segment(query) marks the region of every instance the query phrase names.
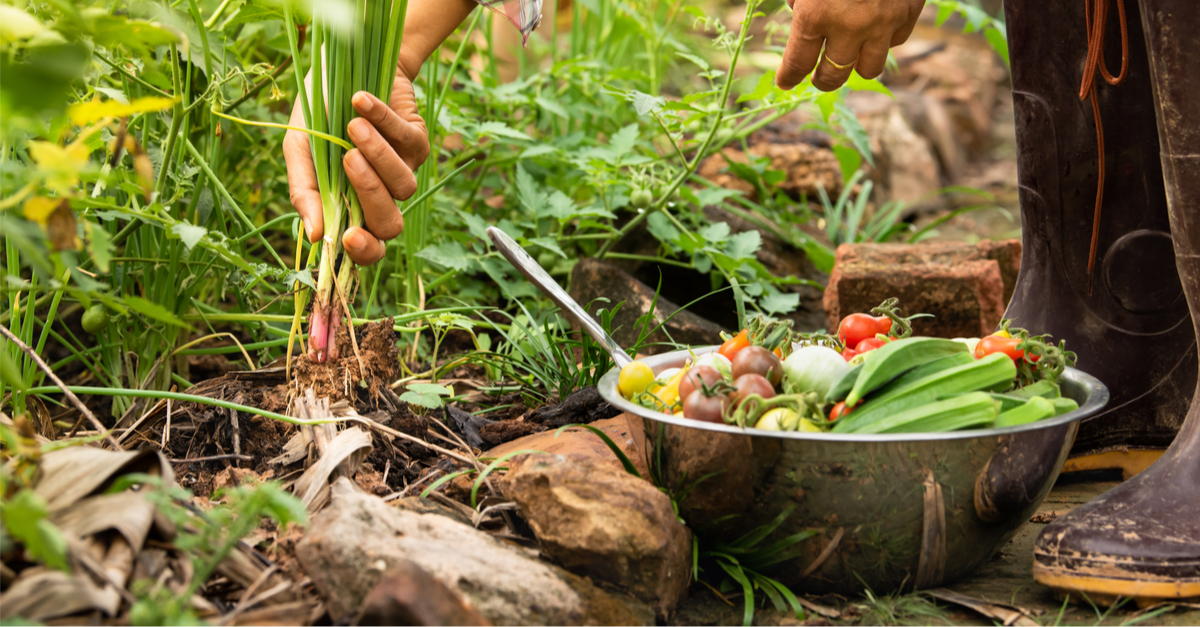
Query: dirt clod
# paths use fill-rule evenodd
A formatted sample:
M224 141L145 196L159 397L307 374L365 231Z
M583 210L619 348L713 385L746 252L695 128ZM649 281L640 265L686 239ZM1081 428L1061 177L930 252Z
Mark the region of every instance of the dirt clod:
M382 397L382 390L395 379L399 366L399 358L393 320L389 318L381 321L363 325L356 330L357 353L349 335L348 324L339 328L336 339L340 356L336 361L319 364L314 362L306 355L301 356L294 362L293 395L312 387L317 397L327 396L332 400L355 400L360 389L365 390L370 401L377 404Z

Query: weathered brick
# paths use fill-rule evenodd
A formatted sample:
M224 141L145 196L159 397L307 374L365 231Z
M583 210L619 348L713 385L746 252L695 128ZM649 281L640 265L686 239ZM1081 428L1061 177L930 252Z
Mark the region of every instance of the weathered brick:
M999 262L989 259L980 259L943 264L920 260L919 253L909 260L871 261L857 260L846 262L843 253L839 246L839 262L835 265L824 300L828 317L828 329L834 329L842 316L856 312L866 312L888 298L897 297L905 314L921 312L933 314L934 318L922 318L914 321L914 334L940 337L978 337L993 331L1003 315L1004 305L1001 299L1003 288Z
M961 242L929 242L917 244L880 244L876 243L854 244L843 244L836 250L836 265L861 261L882 264L926 264L953 265L968 261L994 259L999 265L1003 288L1002 301L1005 307L1011 298L1020 268L1022 249L1021 240L1011 239L998 241L984 240L976 244Z

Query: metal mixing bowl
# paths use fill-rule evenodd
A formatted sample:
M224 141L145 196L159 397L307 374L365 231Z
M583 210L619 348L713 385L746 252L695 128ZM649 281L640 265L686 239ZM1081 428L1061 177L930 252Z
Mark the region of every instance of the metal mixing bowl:
M675 489L697 483L680 504L680 513L699 534L729 542L791 510L763 545L809 529L818 533L795 547L796 555L765 572L800 591L856 594L866 585L878 594L899 589L935 587L962 578L994 554L1027 521L1050 490L1068 455L1080 420L1100 410L1110 400L1107 388L1091 375L1069 368L1062 378L1062 393L1080 403L1078 411L1019 427L921 434L869 435L762 431L696 421L649 410L622 398L617 389L617 368L600 379L599 393L620 410L644 417L652 457L662 480ZM641 359L656 372L683 365L690 353L679 351ZM698 356L717 347L692 350Z

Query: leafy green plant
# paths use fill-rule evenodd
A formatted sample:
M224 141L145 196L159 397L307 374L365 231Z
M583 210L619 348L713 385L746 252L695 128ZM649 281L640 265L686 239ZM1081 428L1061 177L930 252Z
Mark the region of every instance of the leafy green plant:
M794 546L817 534L816 530L807 530L763 545L767 538L786 521L793 508L789 507L771 521L728 543L717 540L694 540L694 569L698 579L703 571L702 560L713 562L726 576L719 586L724 593L739 589L744 595L743 625L751 625L756 605L755 590L762 592L779 611L793 611L798 620L803 620L804 612L799 602L787 586L763 574L771 566L795 557Z
M442 385L413 383L407 385L407 391L400 395L400 399L406 402L430 409L435 410L442 408L445 403L444 398L454 395L451 389Z
M959 14L966 20L962 28L965 33L981 32L995 51L1000 55L1006 65L1010 65L1009 53L1005 25L1001 20L991 16L981 8L960 0L930 0L930 4L938 7L936 22L938 26L942 25L954 14Z
M823 209L826 233L835 246L844 243L873 242L887 242L910 226L899 221L899 216L906 207L905 203L894 201L885 203L871 214L867 216L867 205L873 189L873 181L865 180L865 171L859 170L846 182L836 202L832 202L823 186L817 188ZM857 197L850 198L857 188Z

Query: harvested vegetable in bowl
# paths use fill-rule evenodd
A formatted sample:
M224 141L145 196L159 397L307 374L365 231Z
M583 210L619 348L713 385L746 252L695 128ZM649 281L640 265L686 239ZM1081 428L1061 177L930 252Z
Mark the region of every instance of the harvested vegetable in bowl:
M925 314L902 317L895 298L872 310L878 317L854 313L842 321L837 336L795 333L788 322L773 321L759 316L713 352L654 376L644 364L636 361L622 369L620 388L624 396L648 408L693 419L768 430L846 433L906 433L1017 426L1074 411L1079 405L1062 395L1058 382L1066 368L1075 365L1075 355L1061 342L1056 345L1045 335L1033 335L1004 319L998 332L986 337L946 339L912 336L910 321ZM626 385L636 372L640 386Z

